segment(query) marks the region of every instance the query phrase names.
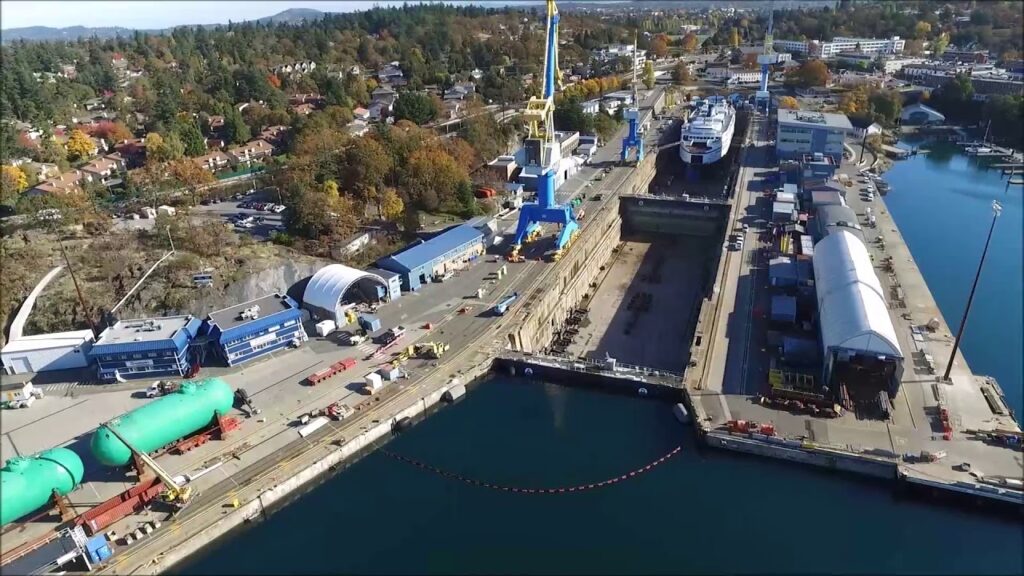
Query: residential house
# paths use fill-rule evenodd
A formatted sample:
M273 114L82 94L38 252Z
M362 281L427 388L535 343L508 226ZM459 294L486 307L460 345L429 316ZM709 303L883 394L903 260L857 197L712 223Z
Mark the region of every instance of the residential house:
M274 151L274 147L264 140L258 139L247 142L242 145L232 147L227 150L227 154L237 163L246 163L261 160L271 155Z
M311 104L306 103L304 104L294 105L290 106L290 109L297 114L303 116L307 116L317 109Z
M82 186L87 183L91 183L94 179L92 174L78 170L72 170L68 172L60 174L39 184L35 187L25 192L29 195L58 194L68 194L82 191Z
M105 107L105 103L103 98L98 97L89 99L84 102L84 107L86 111L100 110Z
M470 76L476 81L477 81L481 80L484 74L483 71L477 68L470 72Z
M222 129L225 123L225 119L223 115L213 115L209 117L209 128L212 132L216 132Z
M96 180L109 187L121 183L119 176L126 168L125 160L117 153L110 155L95 159L81 167L81 171L90 174Z
M404 79L404 74L401 69L398 62L394 61L380 69L377 73L377 77L380 83L385 84L391 83L397 79Z
M317 93L301 93L297 94L293 94L289 99L289 103L293 105L298 105L307 103L319 106L323 104L323 99L321 95Z
M865 137L882 133L883 129L881 125L876 122L871 121L871 119L859 116L850 116L849 119L853 127L851 134L852 137L859 140Z
M396 91L386 86L380 86L373 90L371 94L371 99L374 100L382 99L388 97L397 97Z
M291 131L290 126L278 125L265 127L260 133L258 138L276 146L282 145Z
M600 109L600 99L592 99L582 103L582 109L585 114L589 114L593 115L598 113Z
M225 139L220 138L206 138L205 140L206 148L209 150L219 149L223 149L226 145Z
M471 83L457 83L444 93L444 100L462 100L469 95L475 93L475 85Z
M219 150L194 158L194 161L198 163L204 168L212 172L226 168L231 164L231 158L225 153Z
M68 79L73 80L77 77L77 70L75 64L64 64L60 66L60 71L58 75Z
M311 72L316 69L317 64L310 60L285 64L273 67L272 70L276 75L289 74L303 74Z
M145 164L146 158L146 152L145 137L140 138L135 138L122 141L113 145L114 151L124 159L129 169L139 167Z
M353 115L355 119L366 121L370 120L370 113L368 109L361 107L356 107L353 111Z

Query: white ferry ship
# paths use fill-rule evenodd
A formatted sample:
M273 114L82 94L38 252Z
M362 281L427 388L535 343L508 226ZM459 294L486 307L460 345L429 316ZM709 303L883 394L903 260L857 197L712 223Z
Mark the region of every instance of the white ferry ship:
M710 164L720 161L728 153L733 136L735 124L735 111L725 98L720 96L713 96L697 102L687 124L682 128L680 148L680 156L684 162L695 165Z

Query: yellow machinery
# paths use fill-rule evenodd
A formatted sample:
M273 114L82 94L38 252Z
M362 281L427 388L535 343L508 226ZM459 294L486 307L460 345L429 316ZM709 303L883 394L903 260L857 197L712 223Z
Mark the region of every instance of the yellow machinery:
M137 449L120 434L114 426L105 427L119 440L127 446L134 456L144 464L159 478L166 488L162 495L163 500L180 508L188 504L193 495L193 488L187 485L181 486L147 454Z
M416 352L418 356L430 359L438 359L449 349L449 345L445 343L432 342L428 342L416 345Z
M354 311L351 308L345 311L345 317L348 324L356 323L357 317Z

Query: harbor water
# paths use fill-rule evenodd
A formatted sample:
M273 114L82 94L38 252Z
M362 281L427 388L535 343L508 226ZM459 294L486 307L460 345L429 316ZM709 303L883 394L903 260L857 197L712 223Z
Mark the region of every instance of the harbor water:
M675 421L669 404L524 380L497 378L479 386L455 406L442 409L385 446L386 450L474 480L524 488L589 484L636 470L682 446L682 451L646 473L601 488L566 494L522 494L470 485L374 452L270 516L269 520L225 537L174 573L193 574L278 574L349 573L374 574L527 573L531 574L822 573L1020 573L1024 568L1021 523L972 511L894 496L892 484L754 457L695 448L691 430Z
M899 144L904 147L920 146L928 152L898 162L884 175L892 189L884 199L927 282L940 309L954 334L959 326L992 218L992 200L998 200L1004 209L997 223L961 346L964 356L975 373L993 376L998 380L1019 421L1024 413L1024 355L1024 265L1024 186L1009 184L999 169L983 169L984 160L968 157L954 144L908 141ZM944 366L946 359L935 359Z
M500 377L482 384L456 405L443 409L384 446L393 455L414 459L463 478L448 477L375 451L257 524L222 539L173 572L186 574L453 573L837 573L1021 574L1024 569L1024 526L1019 522L968 509L895 495L892 484L772 460L696 448L691 431L674 420L669 404ZM1006 184L997 170L985 171L954 148L943 145L895 165L886 176L893 189L885 198L945 317L955 329L959 322L991 217L991 200L999 200L1003 207L963 343L964 354L975 372L996 376L1019 417L1022 413L1022 187ZM467 481L531 489L594 483L642 468L681 445L683 450L649 471L600 488L560 494L525 494L487 488Z

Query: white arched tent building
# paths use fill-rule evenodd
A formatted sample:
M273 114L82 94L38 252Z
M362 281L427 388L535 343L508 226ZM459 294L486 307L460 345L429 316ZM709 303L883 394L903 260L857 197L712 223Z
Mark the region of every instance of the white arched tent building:
M330 319L340 326L346 324L344 312L350 302L388 300L394 299L392 282L378 274L367 272L339 264L331 264L321 269L312 276L305 289L303 297L303 307L309 311L313 319L318 320Z
M862 241L849 231L841 230L827 236L815 245L813 263L822 345L824 353L823 382L831 387L837 385L836 378L846 381L851 390L859 383L875 382L883 385L891 397L896 395L903 372L903 357L881 285L874 271L870 257Z

